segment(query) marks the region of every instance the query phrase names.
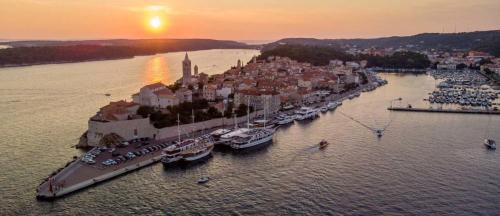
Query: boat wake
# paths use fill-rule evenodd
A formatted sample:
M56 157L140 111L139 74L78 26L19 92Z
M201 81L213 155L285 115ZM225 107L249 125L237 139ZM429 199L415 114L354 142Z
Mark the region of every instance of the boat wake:
M371 131L375 133L380 133L379 131L383 132L384 131L391 125L394 119L393 117L390 117L388 123L383 126L382 128L378 129L374 127L372 127L358 120L353 117L346 114L340 111L336 111L338 112L345 117L355 122Z

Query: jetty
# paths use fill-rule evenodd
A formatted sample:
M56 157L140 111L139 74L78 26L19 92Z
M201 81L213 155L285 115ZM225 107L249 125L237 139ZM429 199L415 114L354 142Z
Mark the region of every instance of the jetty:
M104 166L100 164L107 159L112 158L111 153L107 151L103 151L96 159L96 163L92 165L82 162L81 157L69 163L69 165L52 176L49 177L38 186L37 191L37 199L46 200L55 199L90 186L138 169L159 162L161 158L161 151L155 151L133 159L126 161L115 166ZM138 142L137 144L115 150L125 154L127 152L137 151L136 146L143 144ZM153 146L162 143L166 143L170 144L169 140L161 140L157 141L154 141L146 146Z
M494 114L498 115L500 114L500 110L488 110L468 109L443 109L423 108L403 107L389 107L388 110L393 111L398 111L419 112L426 112L447 113L452 113L473 114Z

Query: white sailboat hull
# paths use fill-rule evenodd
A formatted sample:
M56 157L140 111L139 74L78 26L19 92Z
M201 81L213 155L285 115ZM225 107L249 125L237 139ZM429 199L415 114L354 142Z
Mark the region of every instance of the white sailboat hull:
M182 160L190 162L194 161L199 160L209 155L212 152L209 150L204 151L203 153L195 155L196 156L186 157Z
M170 158L162 158L161 162L164 164L168 164L176 162L182 159L182 156L176 156L178 157Z
M243 149L252 147L260 145L268 142L272 140L273 139L273 135L271 135L269 136L264 138L251 142L250 141L245 144L234 144L236 143L231 144L231 147L234 149Z

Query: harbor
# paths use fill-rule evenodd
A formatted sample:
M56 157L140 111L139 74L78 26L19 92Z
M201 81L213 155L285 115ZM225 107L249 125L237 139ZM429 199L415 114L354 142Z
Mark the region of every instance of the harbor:
M160 162L163 156L162 150L174 145L176 140L182 138L180 137L170 137L170 138L158 140L144 139L138 139L126 141L126 145L120 145L115 148L97 147L90 150L81 157L77 158L70 162L63 168L57 171L45 179L37 188L37 198L41 200L51 200L62 197L72 193L103 182L150 165ZM334 110L337 106L341 105L343 100L353 99L360 96L360 92L365 89L374 90L371 86L367 85L353 91L325 98L330 102L321 102L310 104L312 113L296 120L300 120L315 119L311 117L319 117L320 107L326 107L328 104L338 104L334 106L330 105L329 109ZM235 128L234 123L232 126L228 120L229 124L223 127L208 128L204 130L197 131L191 134L181 134L183 140L192 137L201 136L223 128ZM250 121L257 122L264 115L250 114L246 117ZM270 115L272 124L280 125L280 115ZM286 110L283 114L291 116L302 109ZM250 124L245 122L237 125L243 128ZM288 121L282 125L290 124L296 119L293 117L292 121ZM90 154L90 158L91 163L87 160Z
M228 214L236 207L241 214L251 214L250 209L278 206L276 211L285 213L294 203L307 207L307 202L293 199L293 197L311 197L315 201L323 200L326 204L334 206L349 206L350 202L342 198L357 199L359 193L370 194L370 200L359 200L371 211L386 203L392 206L420 200L419 196L407 196L395 194L393 199L387 197L385 193L369 189L375 187L399 191L403 194L419 194L422 189L434 191L436 198L452 205L475 209L479 204L448 196L446 192L451 190L469 197L473 194L486 194L494 197L489 201L481 202L485 213L496 205L497 190L491 183L499 180L497 174L499 160L495 152L486 150L483 141L488 122L491 116L490 137L496 140L500 139L494 131L500 126L497 115L430 115L424 112L417 115L406 115L401 112L388 112L387 107L389 101L399 97L412 104L423 106L423 100L434 87L434 81L428 76L381 74L383 78L388 80L389 84L350 100L346 97L342 104L333 111L322 113L313 121L299 121L279 128L275 133L273 143L261 149L245 153L234 153L215 149L207 162L185 167L165 169L159 161L111 179L97 183L50 203L35 201L36 187L50 173L62 165L79 151L61 144L72 140L60 139L68 136L55 136L61 143L57 149L47 145L37 156L42 162L23 172L7 169L19 181L11 180L16 187L10 194L16 198L9 196L4 200L12 206L25 206L17 213L54 211L59 214L71 214L77 211L83 214L91 214L92 209L99 208L105 214L209 214L217 206L216 210ZM374 128L383 128L392 118L392 123L380 139L361 125L343 116L341 112L353 117ZM276 200L248 203L249 198L277 197ZM318 150L317 145L323 138L330 143L324 150ZM210 176L210 181L203 185L196 183L201 176ZM235 207L228 208L220 205L228 198ZM28 152L37 146L34 139L31 145L20 149ZM465 176L466 182L456 182L455 175ZM31 163L22 156L12 162ZM111 153L102 153L96 158L101 161ZM139 151L132 146L117 151ZM432 172L423 175L417 174L430 167ZM185 204L186 199L190 199L195 207ZM458 212L448 208L442 208L443 212ZM455 186L441 188L442 182ZM113 166L105 169L101 173L113 170ZM135 157L130 164L143 159ZM421 205L432 205L430 199ZM56 157L58 151L63 151L64 155ZM482 166L470 166L471 161ZM26 175L35 176L32 182ZM477 177L468 177L471 172ZM320 108L324 104L312 105ZM310 208L311 213L319 212ZM80 135L78 129L74 136ZM150 147L156 143L145 146Z
M243 117L247 122L241 122L241 117L238 124L241 129L230 124L208 128L191 133L181 134L178 127L178 137L172 137L156 139L144 138L122 141L115 147L95 147L81 157L75 159L65 167L44 180L37 190L37 198L44 200L50 200L68 195L74 192L159 162L163 162L166 166L183 158L176 149L184 143L195 137L212 136L211 131L224 132L216 136L218 141L214 144L225 145L233 150L237 150L276 141L273 137L277 127L287 125L306 120L314 120L330 111L334 111L345 101L349 101L361 96L362 93L374 90L379 86L386 85L386 81L373 74L369 76L370 84L363 85L358 88L338 94L325 93L321 100L298 107L289 107L276 114L269 114L266 120L266 106L261 114L250 113L247 108L247 115ZM397 99L391 99L391 106L388 111L429 112L476 114L500 114L499 110L487 109L471 109L463 108L459 109L427 108L402 107L392 106L393 102L402 100L402 97ZM393 121L391 117L384 125L376 125L368 124L365 120L356 118L346 112L338 111L345 118L369 130L380 140ZM487 94L475 94L481 98L496 99L496 94L487 91ZM206 157L210 155L213 147L209 147L207 151L200 156ZM319 149L324 149L326 140L321 140ZM203 184L208 182L209 176L202 176ZM186 153L193 154L191 150L187 146ZM225 134L234 134L226 139ZM225 122L231 122L228 118Z

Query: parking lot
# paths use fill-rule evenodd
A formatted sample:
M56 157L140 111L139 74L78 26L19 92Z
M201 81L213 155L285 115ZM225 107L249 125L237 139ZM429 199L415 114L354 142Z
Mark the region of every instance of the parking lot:
M161 154L161 150L168 146L173 142L164 140L160 141L151 140L146 138L142 138L140 139L136 139L124 142L117 146L112 148L101 147L97 148L97 147L86 153L80 160L81 163L87 166L91 166L99 169L116 168L121 167L120 165L127 164L127 162L135 161L141 159L153 157Z

